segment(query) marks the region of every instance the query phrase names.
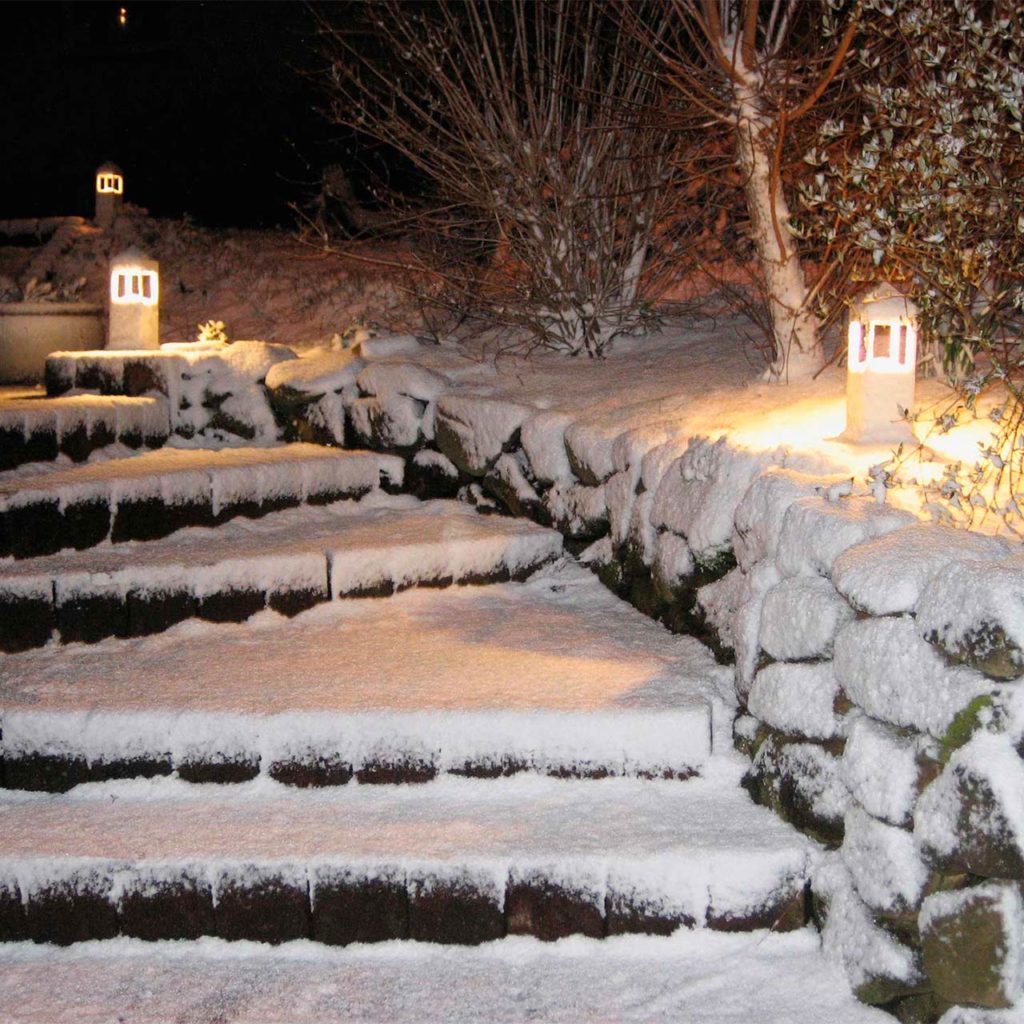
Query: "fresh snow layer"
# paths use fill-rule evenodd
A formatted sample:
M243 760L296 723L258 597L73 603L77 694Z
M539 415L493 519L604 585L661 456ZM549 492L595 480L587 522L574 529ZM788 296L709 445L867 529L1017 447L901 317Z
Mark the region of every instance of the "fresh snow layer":
M239 626L189 622L153 637L39 649L5 657L0 664L0 705L5 749L77 751L88 757L117 754L143 734L162 751L188 739L217 751L234 735L245 750L288 751L310 736L360 757L377 742L383 754L408 751L411 740L446 763L489 754L543 758L601 759L618 768L698 765L710 753L710 698L716 678L727 673L695 638L674 636L614 597L586 570L566 564L521 585L407 591L385 600L365 599L322 604L289 621L268 611ZM117 716L131 714L131 728Z
M170 428L167 401L162 396L147 397L104 396L89 394L75 394L51 398L40 396L17 398L0 398L0 429L20 429L26 438L36 431L54 430L58 438L63 437L79 427L91 428L99 423L119 435L134 429L146 437L166 435Z
M389 581L397 587L423 581L490 573L503 566L515 571L555 557L561 552L561 535L524 520L481 516L469 506L449 501L418 502L415 498L377 493L359 502L339 502L329 506L288 509L256 520L234 519L214 529L191 527L156 541L122 543L28 560L0 563L0 593L37 580L45 591L54 580L62 593L90 592L102 587L105 593L189 591L214 593L218 588L323 587L329 571L334 595Z
M528 938L512 938L468 949L405 943L333 948L302 942L279 947L205 939L195 943L149 943L124 939L60 949L23 943L0 948L0 1001L8 1024L103 1024L120 1018L136 1024L215 1024L483 1024L614 1022L618 1024L817 1024L884 1024L893 1018L857 1002L848 992L841 974L820 955L817 937L810 930L782 935L694 933L682 930L667 939L636 936L594 941L576 936L550 945Z

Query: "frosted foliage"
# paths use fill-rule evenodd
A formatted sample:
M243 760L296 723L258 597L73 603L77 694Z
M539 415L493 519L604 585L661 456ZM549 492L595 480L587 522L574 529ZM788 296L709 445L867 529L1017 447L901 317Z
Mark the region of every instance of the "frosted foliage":
M365 394L385 396L396 393L427 402L434 402L453 386L448 378L434 370L411 363L382 363L372 362L359 372L356 382L361 392Z
M739 568L735 568L722 578L700 588L697 594L697 602L708 622L715 630L724 644L735 649L735 641L733 627L735 617L746 588L745 573Z
M922 793L914 813L915 836L922 845L942 855L952 854L957 847L961 824L977 833L1005 839L1005 833L1024 857L1024 766L1008 735L980 732L954 754L942 775ZM964 779L981 781L994 797L999 814L972 812L967 823L961 822L962 803L961 788Z
M324 348L313 348L301 354L298 359L279 363L269 369L266 379L267 386L273 389L285 387L307 394L336 391L355 382L357 375L365 364L353 351Z
M821 487L830 485L837 478L822 478L779 467L773 466L756 476L745 493L736 509L734 520L736 534L734 546L738 564L745 569L761 560L774 557L785 514L790 505L799 498L814 496Z
M991 685L976 671L959 667L950 667L931 645L921 639L912 618L905 616L897 618L867 619L848 623L836 636L834 662L837 679L849 698L875 718L895 725L911 727L941 737L957 713L976 696L989 691Z
M918 981L921 975L912 951L874 923L872 913L856 893L848 870L837 855L832 855L816 870L812 883L813 890L827 900L827 918L822 931L822 945L826 956L840 964L854 989L875 978L882 977L908 983Z
M572 479L573 475L565 448L564 436L567 427L572 421L572 417L564 413L552 411L542 411L531 416L521 426L521 443L536 479L545 485Z
M900 912L916 907L928 878L928 869L921 858L912 833L876 820L860 808L853 808L845 815L844 840L840 853L861 898L871 907L880 911Z
M793 577L780 582L765 595L761 621L760 646L772 657L781 661L794 661L825 657L831 654L834 637L839 627L854 618L854 612L838 593L827 579L820 577Z
M847 549L870 538L888 533L914 522L913 515L887 507L867 498L848 497L833 501L816 497L798 499L791 504L785 516L778 546L777 562L783 575L829 575L836 560Z
M969 559L999 560L1009 554L1009 545L999 539L935 524L913 524L898 532L871 539L849 549L836 559L832 572L832 580L838 590L857 607L877 616L914 611L924 586L952 564Z
M703 438L693 439L677 465L664 476L658 488L652 512L653 522L657 528L667 528L686 537L693 551L698 553L731 545L735 510L754 475L771 461L773 456L763 453L756 454L732 448L724 436L713 443Z
M917 796L918 772L916 744L868 717L860 716L851 723L842 759L842 773L844 781L856 801L874 816L895 825L904 826L909 824Z
M663 532L657 536L655 559L653 565L654 576L657 582L666 588L674 588L694 572L695 564L687 542L683 538L668 532Z
M998 883L986 883L963 891L934 893L924 901L918 922L923 931L942 924L943 919L956 919L972 903L983 901L988 909L1000 918L1002 925L1001 955L999 960L1001 993L1009 1004L1024 995L1024 901L1018 888L1014 884ZM1008 1016L1006 1024L1012 1024ZM993 1024L1002 1017L993 1019Z
M616 472L604 485L612 541L617 547L626 541L628 536L636 495L637 471Z
M529 415L530 411L527 407L511 402L482 397L460 396L449 394L442 397L438 403L438 417L458 438L466 453L470 465L481 472L498 457L512 436Z
M838 688L829 662L809 664L794 664L776 663L767 666L757 673L748 695L747 704L750 713L780 732L801 735L809 738L826 739L840 734L843 725L834 711L834 702Z
M998 625L1018 647L1024 648L1024 559L1017 558L1007 563L973 561L956 564L934 577L924 589L919 600L917 611L918 626L923 635L935 634L943 644L955 645L986 624Z
M622 432L622 428L614 423L609 424L578 422L570 425L565 432L565 445L579 464L587 470L602 484L616 471L613 456L613 444L617 436Z

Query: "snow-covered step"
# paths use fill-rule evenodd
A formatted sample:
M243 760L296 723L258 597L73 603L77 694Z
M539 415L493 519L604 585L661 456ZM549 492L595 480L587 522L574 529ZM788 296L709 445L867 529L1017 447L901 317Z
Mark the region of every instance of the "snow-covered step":
M404 466L402 459L377 453L345 451L304 444L264 448L250 447L220 449L166 448L125 458L0 479L0 557L36 557L68 548L85 549L109 539L113 542L157 539L185 526L210 526L240 515L255 517L276 510L306 503L322 504L363 495L383 484L400 485Z
M100 784L62 795L10 794L0 799L0 889L2 938L62 943L127 935L150 939L193 939L202 935L275 942L309 938L331 945L397 939L473 944L519 933L552 940L576 933L592 937L639 932L666 934L681 926L737 931L768 927L780 930L803 926L811 843L764 809L754 805L738 785L739 765L729 762L688 785L631 779L567 782L528 776L492 781L451 778L426 787L371 787L294 791L265 779L242 787L193 787L168 779Z
M892 1024L893 1016L855 1001L839 968L824 959L815 933L808 929L786 934L725 934L680 930L668 938L631 936L599 941L573 937L551 946L526 937L461 949L412 943L335 948L298 941L284 946L246 945L241 957L238 946L213 939L157 944L128 939L63 948L22 943L0 947L0 1002L19 1023L104 1024L121 1019L137 1024L165 1024L169 1021L244 1024L295 1021L311 1024L520 1024L612 1021L629 1024Z
M93 641L112 636L138 636L159 632L187 618L197 617L213 621L241 621L267 607L290 616L330 598L386 594L412 586L494 582L523 578L561 553L562 535L524 520L479 515L472 507L452 501L422 503L413 498L374 492L363 501L287 509L256 520L238 518L216 528L187 528L159 540L103 545L86 550L0 563L0 650L12 652L46 644L54 635L63 642Z
M289 620L268 610L239 625L188 621L156 636L36 649L0 657L0 721L5 785L16 788L63 789L91 780L172 773L193 781L239 781L263 774L301 786L430 780L449 772L492 777L523 771L560 776L622 775L685 778L699 771L711 754L713 692L730 677L697 640L671 634L609 593L592 574L572 563L544 570L525 584L407 590L385 600L359 599L323 603Z
M157 448L166 442L171 430L167 400L161 396L139 397L110 397L87 394L48 398L40 395L0 399L0 472L28 463L53 460L63 454L76 463L84 461L91 452L118 442L130 448Z

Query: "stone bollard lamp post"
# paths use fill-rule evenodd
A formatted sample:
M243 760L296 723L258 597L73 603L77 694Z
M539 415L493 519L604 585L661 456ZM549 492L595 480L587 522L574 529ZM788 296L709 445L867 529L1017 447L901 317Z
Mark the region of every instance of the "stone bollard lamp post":
M107 349L155 349L159 347L159 264L134 247L111 259Z
M105 163L96 170L95 207L95 224L100 228L109 229L119 214L123 203L124 185L123 175L119 167L112 163Z
M846 397L847 423L842 439L852 442L872 443L916 441L904 414L914 406L917 350L917 307L897 289L887 285L876 289L857 302L851 310L848 334L848 360Z

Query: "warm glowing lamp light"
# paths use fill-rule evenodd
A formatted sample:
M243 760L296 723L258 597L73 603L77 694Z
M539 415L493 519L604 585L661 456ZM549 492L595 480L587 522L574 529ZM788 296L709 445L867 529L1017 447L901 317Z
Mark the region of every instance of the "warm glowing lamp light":
M843 438L857 443L913 441L914 437L904 415L914 405L917 350L917 307L896 288L883 286L858 301L851 309L848 333L847 423Z
M109 229L121 211L124 189L124 177L119 167L112 163L105 163L96 170L95 222L98 227Z
M135 247L112 259L110 273L108 349L156 349L159 345L159 264Z

